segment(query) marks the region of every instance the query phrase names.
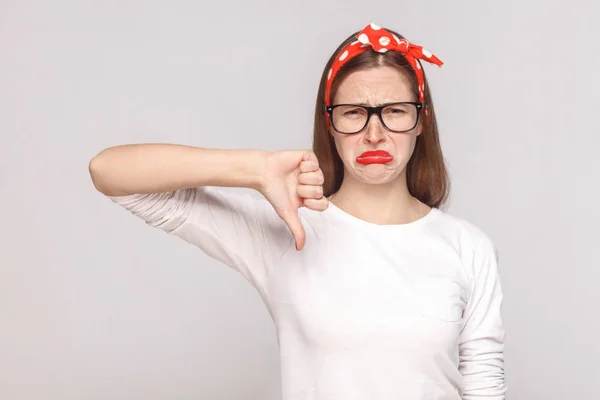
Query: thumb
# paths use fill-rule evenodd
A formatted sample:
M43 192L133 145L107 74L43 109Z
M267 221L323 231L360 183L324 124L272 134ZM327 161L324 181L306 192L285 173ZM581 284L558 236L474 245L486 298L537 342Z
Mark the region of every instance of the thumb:
M298 215L297 211L286 211L281 214L281 217L286 224L290 230L294 238L296 245L296 250L300 250L304 247L305 241L305 232Z

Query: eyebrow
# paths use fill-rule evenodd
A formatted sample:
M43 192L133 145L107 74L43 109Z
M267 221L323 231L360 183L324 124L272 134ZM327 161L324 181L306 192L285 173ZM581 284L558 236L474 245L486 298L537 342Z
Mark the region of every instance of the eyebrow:
M378 104L379 105L375 105L372 107L378 107L391 104L400 103L411 103L414 101L406 100L400 100L396 101L392 101ZM353 105L369 107L371 106L367 103L363 102L358 103L354 103L346 102L348 103L339 103L334 105L342 105L340 104L347 105Z

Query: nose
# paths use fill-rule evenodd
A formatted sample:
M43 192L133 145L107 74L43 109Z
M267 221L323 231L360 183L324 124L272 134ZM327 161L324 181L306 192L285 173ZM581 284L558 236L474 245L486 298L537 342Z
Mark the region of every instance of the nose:
M385 132L386 128L383 125L379 118L376 114L372 114L365 128L364 141L370 143L377 143L381 142L385 140Z

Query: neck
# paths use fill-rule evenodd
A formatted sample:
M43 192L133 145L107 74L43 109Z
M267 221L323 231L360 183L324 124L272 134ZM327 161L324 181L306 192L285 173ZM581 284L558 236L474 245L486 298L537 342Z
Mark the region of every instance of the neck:
M384 225L391 224L404 224L416 221L428 213L430 208L411 195L408 190L406 180L402 180L379 185L367 184L360 182L344 180L339 190L330 197L331 202L344 211L358 218L371 223Z

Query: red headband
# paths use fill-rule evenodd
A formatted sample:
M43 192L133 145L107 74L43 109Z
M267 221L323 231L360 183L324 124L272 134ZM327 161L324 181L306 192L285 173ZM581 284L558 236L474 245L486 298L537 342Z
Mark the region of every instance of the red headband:
M331 105L330 93L333 80L340 68L351 59L362 53L371 49L380 53L384 53L390 50L396 51L402 53L414 70L417 78L420 102L424 102L424 77L421 65L417 59L421 59L439 66L444 65L437 57L421 47L413 44L404 39L400 39L395 35L376 25L371 23L356 35L357 41L352 42L343 49L340 56L335 59L328 74L325 97L327 106Z

